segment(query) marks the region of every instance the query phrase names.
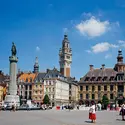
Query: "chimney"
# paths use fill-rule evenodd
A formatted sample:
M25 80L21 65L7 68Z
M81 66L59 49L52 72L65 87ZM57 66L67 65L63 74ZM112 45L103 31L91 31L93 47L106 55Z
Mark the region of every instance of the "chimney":
M0 74L2 74L2 70L0 70Z
M90 66L90 70L93 70L94 68L94 66L92 65L88 65Z
M105 67L105 64L102 64L102 69L106 68Z

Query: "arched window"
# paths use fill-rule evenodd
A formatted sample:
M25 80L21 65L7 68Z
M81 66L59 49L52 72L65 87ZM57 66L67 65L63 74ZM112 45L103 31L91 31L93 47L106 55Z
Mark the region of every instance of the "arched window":
M30 78L30 82L32 82L32 78Z

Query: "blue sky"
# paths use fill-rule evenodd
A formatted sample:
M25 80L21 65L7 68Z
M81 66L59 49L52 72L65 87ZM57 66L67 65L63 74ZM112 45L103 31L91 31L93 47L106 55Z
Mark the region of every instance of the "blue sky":
M116 58L118 49L122 47L123 55L125 56L125 8L125 0L106 0L102 1L98 0L63 0L62 2L58 0L6 0L2 1L0 1L0 57L0 67L5 73L9 73L9 61L8 59L11 53L11 49L12 41L14 41L17 47L19 60L18 66L22 71L26 71L33 70L34 60L37 55L39 59L40 71L44 71L48 68L59 67L59 55L58 57L59 49L62 44L63 37L65 30L68 34L68 35L73 53L73 59L71 71L71 75L76 77L78 79L84 75L89 69L89 65L93 64L95 68L100 68L102 63L106 65L106 67L113 67L116 62Z

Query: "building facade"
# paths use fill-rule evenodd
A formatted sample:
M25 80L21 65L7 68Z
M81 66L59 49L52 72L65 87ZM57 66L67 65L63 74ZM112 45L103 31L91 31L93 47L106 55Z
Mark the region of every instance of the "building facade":
M76 104L78 101L78 96L79 98L78 91L78 83L77 85L78 81L75 80L75 76L74 78L69 77L71 78L68 78L69 84L69 102L72 103Z
M61 105L64 104L68 104L69 102L69 83L66 78L67 77L65 77L55 68L51 70L49 69L47 69L47 73L44 78L44 95L48 94L46 95L48 95L50 100L51 106Z
M36 77L32 86L32 101L38 104L42 104L43 103L44 95L44 78L46 74L47 73L38 73L38 75Z
M9 79L8 75L4 75L4 74L0 69L0 102L4 101L5 97L6 96L8 87Z
M83 101L85 103L92 102L90 101L95 101L97 102L102 100L103 95L106 95L110 101L110 102L114 103L116 100L118 104L121 104L125 96L125 73L125 63L123 61L122 51L120 50L119 49L117 58L117 62L114 67L115 68L105 68L105 67L104 63L101 67L102 68L94 68L94 66L92 65L90 65L90 69L86 75L80 79L79 83L79 100Z
M32 87L34 83L34 81L37 75L37 73L33 73L29 72L27 73L23 73L23 74L19 76L17 86L18 84L18 95L20 96L21 100L21 102L25 102L24 103L28 100L32 100Z

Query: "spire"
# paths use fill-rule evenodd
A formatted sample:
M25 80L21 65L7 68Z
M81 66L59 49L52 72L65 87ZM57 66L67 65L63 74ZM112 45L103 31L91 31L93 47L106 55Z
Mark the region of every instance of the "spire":
M117 63L123 63L123 61L122 50L120 49L118 50Z
M35 60L34 69L34 73L40 72L39 71L39 66L38 61L38 57L36 57Z

